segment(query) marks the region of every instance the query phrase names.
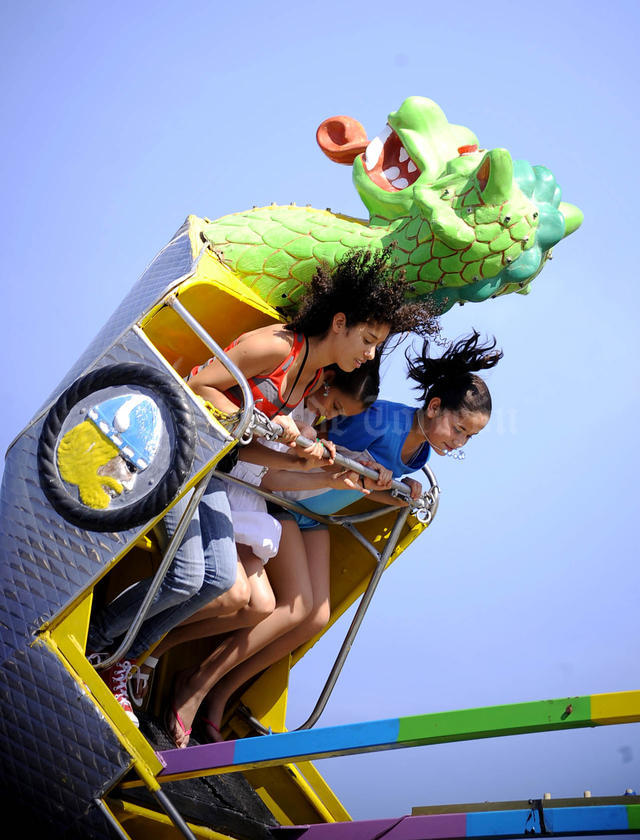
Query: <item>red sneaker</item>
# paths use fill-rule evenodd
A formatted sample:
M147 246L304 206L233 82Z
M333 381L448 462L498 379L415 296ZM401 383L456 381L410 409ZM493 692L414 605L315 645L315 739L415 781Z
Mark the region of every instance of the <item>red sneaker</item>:
M129 660L124 659L117 662L109 668L99 671L100 675L122 708L134 725L139 726L138 719L134 713L127 691L127 680L131 671L135 667L135 663Z
M155 668L158 663L158 658L152 656L148 656L145 661L130 673L128 679L128 692L129 698L133 707L138 710L144 710L148 702L150 690L153 679Z

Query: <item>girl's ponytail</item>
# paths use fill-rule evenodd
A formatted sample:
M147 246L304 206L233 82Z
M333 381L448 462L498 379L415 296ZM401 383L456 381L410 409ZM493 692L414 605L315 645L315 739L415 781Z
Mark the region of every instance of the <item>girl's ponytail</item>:
M408 375L415 383L425 407L435 397L440 398L442 410L477 412L491 415L491 399L489 391L483 380L473 372L494 367L503 356L502 350L496 350L496 339L484 345L479 343L479 333L474 330L470 336L451 343L440 357L432 359L429 355L429 342L425 340L420 354L412 359L407 351Z

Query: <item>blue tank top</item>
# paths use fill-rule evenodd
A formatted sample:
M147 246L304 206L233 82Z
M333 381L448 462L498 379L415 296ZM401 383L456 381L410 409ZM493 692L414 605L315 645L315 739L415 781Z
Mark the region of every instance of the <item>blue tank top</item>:
M406 464L402 461L401 451L412 425L416 409L403 404L377 400L366 412L350 417L340 417L330 423L327 438L353 452L368 451L372 458L392 472L394 478L398 478L422 468L429 458L431 448L426 441ZM317 495L299 499L297 503L314 512L327 515L339 511L363 497L358 491L332 489L319 491Z
M414 420L416 409L402 404L378 399L372 406L363 413L350 417L340 417L331 422L327 437L334 442L353 451L368 451L375 460L392 471L394 479L423 468L430 455L430 446L426 441L406 464L402 459L401 452Z

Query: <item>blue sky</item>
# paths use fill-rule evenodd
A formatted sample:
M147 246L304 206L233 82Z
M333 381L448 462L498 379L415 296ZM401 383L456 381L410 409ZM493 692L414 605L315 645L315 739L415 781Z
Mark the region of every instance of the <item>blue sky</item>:
M26 2L5 8L0 32L2 131L0 155L4 358L0 432L3 451L65 374L152 258L191 212L213 218L254 205L296 202L362 216L348 168L329 162L315 145L315 127L330 114L356 116L373 137L406 96L420 94L438 101L451 121L471 127L485 148L500 147L553 171L567 200L582 207L583 227L559 246L530 293L457 309L444 317L444 333L453 338L473 328L497 337L506 357L487 377L494 397L494 417L460 463L438 457L432 464L443 490L434 526L386 574L321 724L638 688L637 420L640 407L636 354L638 297L637 269L638 4L614 0L604 7L544 0L534 5L496 4L359 3L276 4L63 3ZM552 796L613 795L640 786L639 724L474 742L320 762L320 768L355 818L401 815L416 805ZM289 724L298 725L312 708L347 625L342 621L306 658L292 678ZM413 402L399 353L390 363L382 388L386 398Z

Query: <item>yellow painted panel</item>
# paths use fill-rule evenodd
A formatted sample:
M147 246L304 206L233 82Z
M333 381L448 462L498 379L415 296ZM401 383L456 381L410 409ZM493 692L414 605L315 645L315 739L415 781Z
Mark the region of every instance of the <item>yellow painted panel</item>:
M255 789L257 794L271 812L280 825L288 825L292 824L285 811L282 810L279 802L274 799L266 788L262 787L258 787Z
M287 772L282 768L275 767L244 771L253 787L262 789L264 802L270 807L269 801L279 802L281 814L286 812L288 822L295 824L323 821L350 821L350 815L311 761L287 766ZM376 562L372 555L343 528L331 525L331 610L330 627L365 590ZM272 727L274 731L285 731L286 706L282 701L286 687L284 666L288 657L264 672L242 696L241 700L264 725ZM388 537L398 512L393 508L388 514L358 525L358 529L380 550ZM390 560L389 565L428 527L410 516ZM250 730L242 716L232 715L228 723L231 737L244 737ZM320 636L293 652L291 660L294 664L312 647ZM375 507L375 503L364 500L347 509L349 513L360 512ZM277 729L274 723L282 713L282 726Z
M163 767L153 748L127 716L94 668L90 664L86 658L84 649L73 635L59 635L59 642L50 633L44 633L39 636L39 640L47 645L59 658L67 670L97 707L107 720L124 749L130 754L136 771L145 784L152 789L160 787L154 777Z
M331 544L331 589L330 593L331 615L328 625L320 634L293 652L292 657L293 664L299 661L318 640L365 591L376 564L375 558L345 529L339 526L330 526ZM389 513L375 519L357 525L358 530L381 552L393 526L399 509L393 508ZM400 555L428 526L410 516L402 532L397 545L387 565L387 569ZM340 513L359 513L378 506L375 502L364 500L356 503Z
M308 761L306 762L300 762L295 765L327 809L331 815L332 821L341 822L351 821L351 817L349 813L312 762Z
M90 591L83 595L82 599L75 603L71 611L67 613L63 620L51 631L51 635L55 642L58 648L63 649L66 647L66 641L69 637L73 637L80 649L85 650L91 611L93 592Z
M254 715L265 727L270 728L275 732L281 732L285 730L289 675L291 658L289 654L268 669L262 678L245 692L242 698L242 702L248 705Z
M107 805L114 816L135 838L149 838L149 840L184 840L184 835L176 828L167 815L126 801L112 799L107 801ZM195 836L204 840L235 840L229 835L220 833L212 829L189 822L187 824Z
M179 300L221 347L225 347L244 332L282 320L281 315L247 287L211 252L206 252L198 263L194 275L182 282L175 292ZM210 351L171 307L161 304L152 309L141 321L141 326L148 339L181 376L186 376L195 365L201 364L212 356Z
M591 695L591 718L594 723L605 725L636 722L640 720L640 691L629 691L613 693Z
M278 814L274 814L283 825L295 825L337 821L339 817L333 814L330 808L335 797L333 793L329 801L324 801L316 790L311 787L296 765L288 764L266 768L246 769L242 773L268 807L270 807L269 801L278 803ZM339 808L340 814L345 809Z

